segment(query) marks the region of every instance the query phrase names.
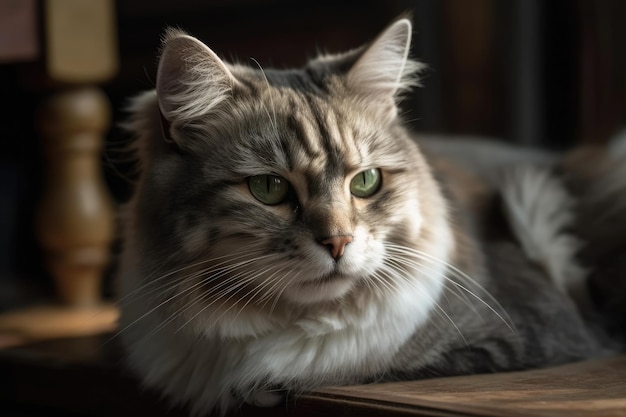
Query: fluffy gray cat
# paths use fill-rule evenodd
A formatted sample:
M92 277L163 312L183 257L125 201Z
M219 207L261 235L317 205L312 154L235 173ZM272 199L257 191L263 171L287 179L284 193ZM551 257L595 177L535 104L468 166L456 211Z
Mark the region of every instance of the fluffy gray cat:
M587 283L603 258L623 247L626 164L601 153L583 150L570 157L504 148L490 143L453 142L442 138L419 138L407 131L399 114L398 100L418 82L423 65L410 59L411 21L400 18L368 45L342 54L320 56L298 70L276 70L226 63L196 38L172 29L164 35L155 89L135 98L128 126L135 135L141 174L124 217L124 245L119 275L122 314L120 334L128 354L128 364L144 382L197 413L228 412L244 402L267 406L280 403L283 391L297 393L324 386L510 370L547 366L609 354L622 347L606 331ZM624 269L612 268L612 279L624 281ZM599 243L598 230L612 230L615 234Z

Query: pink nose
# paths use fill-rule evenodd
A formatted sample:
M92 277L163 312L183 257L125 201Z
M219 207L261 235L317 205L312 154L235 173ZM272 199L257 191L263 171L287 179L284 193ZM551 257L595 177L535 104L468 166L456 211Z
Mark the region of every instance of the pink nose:
M349 242L350 244L353 240L352 236L348 235L342 235L340 236L335 236L322 240L321 244L328 246L331 252L332 257L337 261L343 255L345 247Z

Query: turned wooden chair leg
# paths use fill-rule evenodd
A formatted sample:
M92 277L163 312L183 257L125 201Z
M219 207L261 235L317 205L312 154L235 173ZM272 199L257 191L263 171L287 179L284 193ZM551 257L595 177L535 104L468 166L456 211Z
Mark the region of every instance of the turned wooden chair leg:
M108 98L97 88L84 87L54 94L43 106L40 121L40 127L46 164L43 195L38 209L37 232L44 251L47 267L55 282L58 295L62 301L71 306L93 306L101 301L103 275L109 261L110 246L114 235L114 215L113 204L104 181L100 161L100 153L103 145L104 135L110 124L110 112Z

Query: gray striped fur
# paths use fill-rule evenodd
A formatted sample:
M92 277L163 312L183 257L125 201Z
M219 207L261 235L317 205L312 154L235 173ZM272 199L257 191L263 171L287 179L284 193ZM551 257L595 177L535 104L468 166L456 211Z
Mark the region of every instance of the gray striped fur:
M488 143L477 155L419 137L405 129L398 107L404 93L417 84L423 65L408 58L411 27L408 20L398 20L369 45L340 55L322 56L301 69L280 70L226 63L198 40L180 31L168 31L164 37L156 89L136 98L128 126L135 135L141 173L133 198L125 209L124 248L120 272L123 338L131 367L146 383L200 414L215 409L225 413L244 401L267 406L281 398L266 392L276 389L299 392L329 385L525 369L563 363L608 354L621 348L604 330L592 305L571 294L569 289L595 270L592 261L607 255L587 252L587 262L574 249L594 245L595 233L575 225L596 204L607 204L617 190L626 188L624 179L611 176L611 193L572 186L577 169L557 155L525 157L515 149L497 151L508 163L490 163ZM247 178L268 174L283 177L291 187L284 202L269 206L257 200L250 191ZM361 171L375 168L382 172L382 187L366 199L350 194L349 181ZM348 238L342 258L333 258L326 242L336 236ZM557 223L542 217L542 206L563 215ZM514 175L506 173L521 163L525 168ZM623 210L613 221L626 224ZM553 251L537 255L535 247Z

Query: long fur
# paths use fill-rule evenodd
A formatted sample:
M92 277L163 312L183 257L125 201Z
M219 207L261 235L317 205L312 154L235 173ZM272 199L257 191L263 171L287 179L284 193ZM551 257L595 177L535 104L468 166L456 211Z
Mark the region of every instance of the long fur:
M501 186L504 206L510 225L529 259L544 267L554 284L563 291L579 293L585 282L586 272L576 259L577 252L581 249L582 243L570 232L575 218L574 201L565 186L550 170L531 165L518 165L513 168L502 172Z
M370 45L342 54L321 56L302 69L280 70L226 63L198 40L180 31L169 30L164 37L155 90L136 97L127 126L135 134L141 173L134 194L125 211L124 244L119 277L122 312L120 335L127 350L129 365L146 384L200 415L215 410L224 414L245 401L265 407L280 402L284 390L296 393L327 385L532 368L602 355L620 348L604 336L603 328L586 319L586 310L567 291L584 286L585 270L577 256L588 236L571 230L578 221L580 192L570 187L553 155L525 159L502 175L483 158L464 167L436 146L406 131L397 108L400 96L416 83L423 65L409 58L411 23L404 18L387 27ZM279 204L265 204L251 190L250 179L268 175L288 184L288 192ZM382 183L369 196L357 197L351 193L351 182L368 169L380 173ZM346 247L334 248L331 237L341 237ZM472 155L462 152L466 163Z

